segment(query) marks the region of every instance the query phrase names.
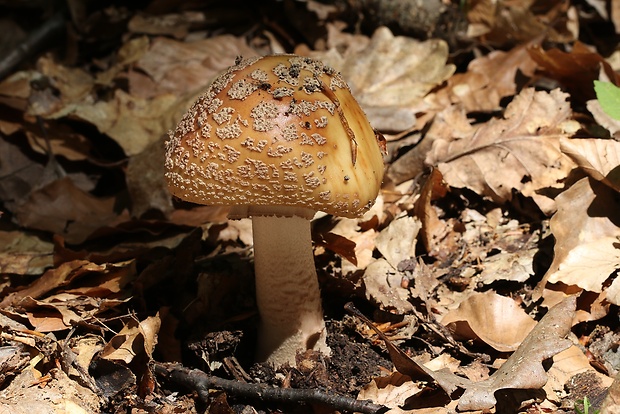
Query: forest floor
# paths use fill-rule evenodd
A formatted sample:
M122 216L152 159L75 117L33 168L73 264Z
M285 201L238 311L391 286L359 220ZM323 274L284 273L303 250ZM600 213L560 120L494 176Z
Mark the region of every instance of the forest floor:
M511 1L318 1L212 2L153 0L136 2L0 0L0 74L0 413L323 413L338 412L443 413L620 413L620 177L620 52L620 2L595 0ZM164 177L164 143L185 112L220 72L238 58L286 52L319 59L341 73L372 124L387 140L383 186L373 207L358 220L318 214L312 222L315 261L322 293L330 356L313 351L298 354L295 366L276 367L254 361L257 325L251 219L227 220L227 208L191 204L170 197Z

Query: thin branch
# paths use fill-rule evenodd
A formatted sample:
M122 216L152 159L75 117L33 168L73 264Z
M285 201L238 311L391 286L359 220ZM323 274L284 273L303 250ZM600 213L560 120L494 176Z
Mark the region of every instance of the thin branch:
M264 384L252 384L215 377L196 369L189 369L177 364L165 364L154 362L155 372L159 375L167 377L175 382L197 391L201 399L208 400L209 389L219 389L235 396L263 401L304 404L317 403L327 405L339 411L356 412L367 414L379 414L387 412L388 408L381 405L375 404L368 400L356 400L352 398L315 389L274 388Z
M14 50L0 60L0 81L13 72L15 68L42 49L44 45L49 43L51 39L53 39L65 29L66 19L64 13L60 11L47 20L38 28L29 34L25 40L14 48Z

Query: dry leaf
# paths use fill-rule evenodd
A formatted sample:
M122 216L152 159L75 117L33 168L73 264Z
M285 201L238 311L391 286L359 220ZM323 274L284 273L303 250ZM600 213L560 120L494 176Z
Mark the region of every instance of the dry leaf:
M325 233L321 233L313 236L313 242L317 245L322 246L331 251L337 254L351 263L357 266L357 258L355 253L356 243L340 235L330 232Z
M136 64L142 73L146 74L148 79L138 77L140 72L129 74L131 94L144 98L154 97L167 94L173 94L179 96L196 93L205 89L217 74L233 64L237 56L250 57L258 55L246 42L243 37L235 37L231 35L224 35L190 42L179 41L163 37L155 38L148 49L140 58Z
M539 252L539 248L523 248L513 253L505 252L501 252L485 259L483 262L483 270L477 278L477 283L490 284L499 280L513 281L522 283L528 280L534 273L533 266L534 256Z
M396 217L389 225L378 234L375 240L376 247L391 266L396 269L401 261L407 260L415 257L415 251L417 235L421 227L421 221L416 217L410 217L403 213L400 217Z
M420 196L416 201L414 205L414 210L415 214L421 221L420 237L425 248L429 255L444 260L455 250L458 236L455 233L451 222L440 219L436 210L431 201L442 198L447 194L448 188L443 179L441 172L437 169L433 169L420 190Z
M435 380L447 395L451 395L458 387L465 390L458 403L459 410L485 410L495 407L496 401L494 394L499 389L540 389L547 383L547 375L541 362L570 347L572 342L566 338L570 331L576 306L576 296L570 296L551 309L536 325L522 342L518 348L498 370L486 380L475 382L456 375L446 370L433 371L425 366L417 362L393 344L389 340L380 330L374 329L385 343L393 363L397 371L414 379Z
M593 81L599 79L599 73L601 66L609 78L616 84L620 80L611 67L600 54L594 52L587 46L581 42L577 41L570 52L565 52L556 48L544 51L540 46L534 46L529 49L529 53L534 60L551 78L559 81L567 88L571 96L571 102L579 101L583 103L587 101L595 98L593 85Z
M612 379L605 375L597 371L591 366L588 358L578 346L572 345L571 347L557 354L553 358L553 364L548 372L549 380L544 389L550 392L547 393L549 399L565 393L565 385L570 383L571 378L579 374L584 374L599 380L602 385L607 387L611 384Z
M480 111L493 111L499 109L501 99L515 94L516 90L515 77L518 71L529 77L533 75L536 65L527 52L527 45L522 45L514 48L507 52L501 51L495 51L475 59L468 65L467 72L456 74L449 78L447 87L441 90L438 94L448 93L450 102L461 104L467 112Z
M590 176L595 179L602 182L617 191L620 191L620 142L614 140L600 139L574 139L562 138L560 141L560 149L566 154L582 169Z
M543 211L551 212L553 207L547 198L537 193L541 188L558 187L573 167L572 161L559 150L559 139L566 136L562 124L570 119L570 106L566 101L567 95L558 90L548 92L537 92L532 89L524 89L506 108L504 119L494 119L482 125L467 137L459 138L448 135L435 139L431 151L425 160L428 165L436 166L442 173L445 181L453 187L468 188L499 203L503 203L512 199L514 189L534 198Z
M60 369L52 369L54 379L42 387L33 386L38 380L35 370L31 368L22 370L11 382L7 387L0 392L0 413L7 414L77 414L96 413L100 412L103 402L100 397L86 387L82 386Z
M114 210L115 198L99 199L77 188L70 178L68 177L56 181L30 194L26 202L18 206L14 212L18 223L24 227L52 232L62 236L70 243L79 243L83 241L94 231L106 225L112 225L121 219Z
M552 283L561 282L567 285L574 285L593 292L601 292L606 281L620 266L620 251L618 247L620 230L616 223L617 212L620 207L616 199L616 192L603 184L592 179L584 178L574 184L555 199L559 209L550 222L551 231L555 238L554 259L541 284L542 287L546 281ZM612 289L607 295L607 300L620 305L619 287L620 279L616 278L608 289Z
M408 301L409 295L409 291L401 286L403 275L397 271L384 259L378 259L369 265L365 270L363 278L365 289L365 294L368 299L380 305L384 309L390 310L394 309L400 314L410 313L413 309L413 305Z
M37 61L37 72L30 72L32 85L43 80L44 87L34 88L30 87L28 114L41 116L47 119L56 119L65 116L71 112L73 104L88 100L94 86L94 79L88 72L79 68L70 68L57 63L45 55ZM45 85L49 81L49 86Z
M5 296L0 304L0 308L17 305L23 298L31 298L38 299L43 297L48 293L56 289L80 282L83 286L74 288L74 293L82 295L97 295L103 297L108 296L113 293L118 293L136 274L135 261L117 264L104 264L100 265L83 260L74 260L60 264L57 268L47 270L44 274L33 281L29 286ZM65 290L66 293L72 290Z
M376 404L380 404L390 408L389 414L398 414L417 413L417 410L405 410L401 408L409 398L421 392L423 388L421 385L411 380L411 377L395 372L387 376L375 378L360 391L357 398L360 400L371 400ZM432 411L440 413L443 411Z
M408 37L394 36L388 28L382 27L375 31L367 46L362 49L350 48L341 55L333 49L327 52L311 52L312 56L325 62L340 72L351 88L353 94L363 108L374 128L383 131L402 131L415 125L415 117L412 108L416 107L430 90L450 77L455 71L454 65L446 63L448 56L448 46L443 40L433 39L422 42Z
M608 390L608 393L601 407L601 413L608 414L620 414L620 373L618 375Z
M536 322L528 316L525 312L513 299L489 291L484 293L476 292L460 303L458 308L447 313L440 322L446 326L458 337L468 339L479 339L500 352L514 351L522 342L531 330L536 326Z
M354 256L349 253L345 256L341 256L345 259L342 264L342 271L344 275L350 272L354 272L361 269L365 269L368 265L375 261L373 254L375 247L375 240L378 233L372 228L360 232L360 228L356 220L339 220L335 226L331 229L331 233L340 236L355 244L354 251ZM347 255L356 258L356 264L346 260Z
M594 99L587 102L587 108L593 116L595 121L600 125L609 131L609 132L614 139L620 139L620 120L615 119L605 112L602 108L598 99Z
M28 234L22 231L0 231L0 263L0 273L9 274L33 275L42 273L47 268L52 266L53 262L53 244L33 235Z
M526 43L534 39L544 36L548 41L567 42L573 40L573 35L566 29L566 11L559 0L554 0L534 5L534 1L514 2L478 1L472 3L472 8L468 9L467 16L470 24L466 33L471 37L483 36L484 42L497 47L501 46L505 47L519 43Z
M170 35L179 39L186 37L191 27L197 24L204 24L205 20L205 13L197 12L187 11L177 14L154 15L139 13L133 16L128 24L128 28L131 32L138 33L142 33L154 35Z
M164 140L160 139L151 144L147 148L139 154L130 158L127 167L125 176L128 190L132 201L132 216L139 217L150 210L155 209L167 214L173 210L172 199L166 183L164 179Z
M148 146L162 137L180 117L179 114L185 109L186 103L181 101L177 95L169 94L159 95L149 100L130 95L118 88L110 101L82 102L73 104L71 114L96 126L100 132L108 135L119 144L127 156L135 155L141 152Z
M31 159L24 154L18 146L9 142L3 138L0 142L0 152L3 156L0 165L0 197L8 210L14 211L15 205L23 202L26 197L35 189L47 184L56 178L51 172L42 165L37 163L33 163Z
M540 389L547 383L547 375L542 364L543 361L570 347L571 341L566 338L572 326L572 321L576 305L576 297L572 296L567 298L559 304L552 308L538 323L524 340L519 347L499 369L487 380L470 384L459 400L458 409L463 410L490 409L497 403L494 394L496 390L503 389Z
M113 337L106 345L100 356L106 360L121 361L128 364L136 357L142 354L146 354L150 359L157 341L157 336L161 322L158 315L149 317L140 322L134 320L129 321L118 334Z

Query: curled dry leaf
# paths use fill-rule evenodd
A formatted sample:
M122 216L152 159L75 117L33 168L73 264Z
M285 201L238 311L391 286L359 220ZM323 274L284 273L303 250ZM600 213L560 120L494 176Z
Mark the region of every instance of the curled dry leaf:
M427 165L436 166L442 173L446 182L453 187L468 188L499 203L510 201L515 190L532 197L545 212L552 212L555 207L550 199L538 193L539 190L550 187L559 187L575 164L559 150L559 139L568 135L564 129L571 113L566 94L556 89L550 92L537 92L532 89L524 89L506 108L504 119L494 119L477 128L471 135L459 139L447 134L434 140L432 149L428 154L426 160Z
M415 201L414 208L415 215L421 220L420 238L425 248L429 255L444 260L456 249L457 239L462 236L457 236L453 230L453 222L440 219L437 212L431 202L444 197L448 191L448 187L443 178L441 172L437 169L433 169L420 190L420 197Z
M156 316L148 317L142 321L131 320L125 325L121 331L110 340L105 346L101 354L101 358L114 361L121 361L128 364L138 355L145 354L150 359L157 343L157 335L162 322L157 314Z
M596 139L574 139L562 138L560 141L561 150L566 154L582 169L591 177L605 184L615 190L620 192L620 142L614 140Z
M468 339L479 339L500 352L514 351L519 346L530 331L536 326L536 322L527 315L513 299L489 291L484 293L474 293L462 302L458 308L447 313L440 322L445 325L458 337Z
M602 292L604 284L620 266L620 250L618 246L620 235L617 219L617 212L620 208L616 196L616 192L600 182L585 177L555 198L559 209L550 221L550 229L556 241L554 249L554 259L541 284L562 282L567 285L574 285L591 292ZM607 289L607 300L615 304L620 304L620 280L616 277Z
M455 71L454 65L446 63L448 56L448 45L442 40L434 39L421 42L407 37L393 35L387 27L381 27L376 30L367 46L362 49L352 47L341 55L333 49L327 52L312 52L312 56L324 61L342 73L351 88L353 94L365 111L373 127L379 130L397 132L410 128L416 123L413 108L420 104L423 97L432 89L450 77Z

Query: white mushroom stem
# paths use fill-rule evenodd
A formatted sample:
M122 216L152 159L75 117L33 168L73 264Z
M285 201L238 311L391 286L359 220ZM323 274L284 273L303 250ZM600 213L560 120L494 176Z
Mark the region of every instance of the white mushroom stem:
M286 217L252 215L257 305L261 319L258 342L257 357L258 361L267 361L279 366L287 362L295 367L295 355L298 350L314 349L329 354L329 349L326 344L326 334L319 287L315 268L310 229L310 220L298 216Z

